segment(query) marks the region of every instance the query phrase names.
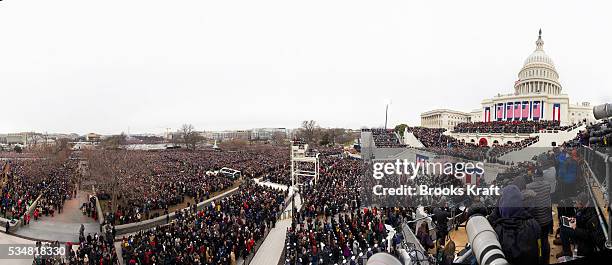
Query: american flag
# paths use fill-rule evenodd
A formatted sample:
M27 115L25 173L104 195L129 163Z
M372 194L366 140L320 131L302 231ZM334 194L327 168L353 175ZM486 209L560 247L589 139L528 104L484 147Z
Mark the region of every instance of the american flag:
M523 102L522 105L522 118L528 118L529 116L529 106L528 102Z
M520 108L520 102L516 102L514 105L514 118L516 119L520 118L521 111Z
M511 119L513 118L513 114L512 107L513 107L512 103L507 103L506 108L506 115L507 119Z
M416 154L416 164L425 164L426 162L429 158L427 156Z
M540 106L540 102L533 102L533 118L540 118L540 110L541 112Z
M498 105L497 108L497 114L496 118L500 119L503 118L503 105Z

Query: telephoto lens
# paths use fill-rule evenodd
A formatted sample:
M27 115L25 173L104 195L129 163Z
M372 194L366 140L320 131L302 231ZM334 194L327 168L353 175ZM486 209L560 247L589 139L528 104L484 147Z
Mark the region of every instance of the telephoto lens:
M496 233L486 218L480 215L471 216L466 225L466 229L469 242L477 259L478 264L501 265L506 265L510 264L506 260Z
M596 144L600 143L603 139L603 137L590 137L589 139L589 143L592 144Z
M593 109L594 118L599 120L600 119L604 119L610 117L612 117L612 103L606 103L608 104L604 104L596 106Z

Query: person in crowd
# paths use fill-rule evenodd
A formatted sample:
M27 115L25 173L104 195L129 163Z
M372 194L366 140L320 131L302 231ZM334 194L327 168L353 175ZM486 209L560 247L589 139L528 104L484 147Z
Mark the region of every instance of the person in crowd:
M575 204L576 214L575 218L571 218L569 226L561 226L561 230L562 252L558 253L556 257L567 256L574 256L571 246L573 242L577 257L578 256L590 256L601 246L602 246L605 239L602 231L599 222L595 208L592 205L589 197L584 191L576 197Z
M551 200L556 202L556 195L555 197L556 191L557 182L556 175L556 169L554 165L554 161L552 157L553 155L552 151L547 153L546 157L544 157L540 164L542 179L548 183L549 183L550 187Z
M504 254L509 263L514 264L536 264L540 262L540 226L536 220L528 213L523 204L523 197L518 187L514 185L508 185L502 189L502 195L498 202L498 206L488 218L496 233L500 242Z
M434 222L436 226L436 239L438 246L443 247L446 243L446 237L448 236L449 230L448 223L451 216L446 203L444 201L442 207L437 208L434 212Z
M576 184L580 175L580 168L578 164L579 159L577 153L576 149L564 149L556 157L558 165L557 164L557 169L559 181L558 182L560 186L560 196L563 198L567 198L571 197L576 196Z
M550 194L551 194L551 186L549 182L545 181L540 170L534 174L533 182L526 184L526 193L530 195L525 196L526 205L528 205L527 210L536 220L540 227L541 260L539 264L549 264L550 248L548 236L553 230L552 205Z
M424 247L426 251L433 248L434 246L434 242L433 242L429 233L429 227L427 223L428 222L422 222L418 230L417 231L417 235L416 235L421 245Z

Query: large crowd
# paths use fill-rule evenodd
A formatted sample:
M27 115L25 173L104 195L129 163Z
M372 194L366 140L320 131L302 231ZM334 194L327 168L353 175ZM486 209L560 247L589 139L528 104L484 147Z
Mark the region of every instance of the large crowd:
M427 149L441 155L447 155L470 160L476 160L481 161L487 159L494 162L495 158L509 152L525 148L538 141L539 137L532 137L518 142L495 144L491 147L460 141L455 138L444 134L445 130L444 128L406 127L406 132L412 133ZM482 128L487 126L488 130L492 128L498 128L493 131L517 130L526 133L528 132L517 128L541 128L552 128L546 126L555 126L556 122L524 122L496 122L500 124L476 123L464 123L460 124L461 128ZM364 129L364 131L372 132L375 145L380 148L396 148L405 146L398 137L398 133L391 129Z
M417 207L403 207L409 205L416 205L416 200L409 203L401 202L402 207L374 207L369 204L364 206L364 197L362 178L362 161L350 158L324 157L321 164L321 177L317 183L307 182L299 189L302 200L301 208L295 215L291 228L287 230L286 247L283 257L285 264L360 264L364 260L379 252L395 253L403 241L402 224L415 219ZM450 178L450 182L446 183L445 178L432 178L420 177L414 180L414 185L427 184L458 185L456 178ZM424 198L418 197L425 206L441 198ZM411 223L410 228L415 229L415 223ZM397 232L390 234L391 229Z
M170 223L150 230L142 231L128 237L123 238L122 243L123 258L126 264L235 264L239 258L246 259L249 254L253 253L255 245L260 242L268 230L275 225L278 215L283 209L286 196L286 192L262 186L248 180L242 184L237 192L229 196L207 204L203 209L199 210L194 206L176 212L176 219Z
M374 143L377 147L381 148L388 147L390 148L403 147L407 146L401 142L396 133L393 129L373 128L371 129L362 129L363 132L371 132L373 137Z
M302 204L300 211L295 213L291 227L287 233L287 249L284 256L288 264L339 264L378 252L384 251L388 245L385 223L388 215L375 209L362 212L357 178L361 173L361 161L347 158L338 158L324 157L321 164L320 180L316 183L308 182L300 188L300 193Z
M105 200L107 228L103 234L79 235L79 247L65 255L68 264L113 264L120 258L127 264L237 264L240 259L247 260L275 224L287 201L287 192L256 184L251 178L260 178L282 184L289 184L289 149L259 146L236 151L201 150L193 151L170 150L158 151L93 150L86 155L91 173L96 182L97 199ZM550 251L548 236L553 234L563 250L555 255L561 261L578 256L588 256L602 249L603 236L596 213L584 185L585 173L581 166L582 159L575 147L581 145L609 147L612 122L604 121L590 126L565 145L538 156L531 161L519 163L499 174L493 183L503 187L502 196L491 202L491 198L460 198L469 202L465 215L478 214L485 215L497 234L506 259L514 264L547 264ZM291 226L287 232L284 260L292 264L353 264L378 252L394 253L404 240L402 233L388 234L391 229L399 230L403 222L414 219L416 207L374 207L363 203L357 178L363 173L362 160L339 156L338 148L322 149L319 179L316 183L310 179L302 179L299 193L302 200L301 209L294 213ZM75 196L77 169L76 160L25 159L8 162L3 168L1 215L10 218L29 217L27 210L36 198L41 197L35 212L39 215L52 215L61 211L65 200ZM485 147L459 141L444 134L444 130L408 126L407 131L413 133L429 150L439 154L477 160L498 156L533 144L538 138L531 138L516 143ZM446 198L427 200L426 213L431 214L436 233L432 236L428 222L410 226L425 250L444 246L451 228L447 222L451 212ZM484 126L478 123L461 124L454 129L459 132L485 132L524 133L546 129L563 129L555 122L497 122ZM115 225L135 222L168 214L175 212L175 219L157 227L124 236L121 241L121 256L117 257L113 244ZM404 147L394 130L371 129L376 147ZM234 186L239 187L234 193L198 207L197 204ZM218 172L223 166L239 170L242 177ZM571 221L567 226L553 227L553 218L563 218ZM92 202L85 208L95 212ZM556 206L557 215L551 214Z
M49 242L45 242L37 241L35 246L39 249L37 253L51 253L49 254L39 255L35 254L32 264L35 265L113 265L118 264L117 252L114 246L115 231L111 226L107 226L103 229L104 233L84 234L84 228L82 227L79 232L79 242L75 245L71 242L67 242L62 246L59 241ZM46 251L42 251L42 248L46 248Z
M1 196L0 215L6 218L13 219L17 219L22 218L27 221L31 218L35 219L43 215L48 216L62 210L64 202L75 195L75 185L77 177L77 168L76 161L68 158L60 160L45 158L39 158L37 159L13 160L7 161L3 168L6 178L2 187ZM28 211L30 207L40 195L40 199L31 217Z
M534 136L536 137L530 137L526 139L522 140L518 142L507 143L503 145L497 145L493 146L488 154L489 157L499 157L510 152L520 150L525 148L539 141L539 136Z
M455 126L453 132L460 133L531 133L535 133L544 130L564 130L567 128L560 126L559 121L542 120L540 121L503 121L481 122L469 122L461 123Z
M464 221L472 214L481 214L486 216L497 234L506 259L512 264L548 264L551 250L548 236L554 237L553 244L561 246L561 251L552 255L559 262L592 255L604 248L603 244L605 240L592 199L585 188L585 173L581 167L582 160L577 149L566 147L556 148L529 161L517 164L500 173L493 183L503 187L501 197L488 196L468 198L461 198L466 206L460 222ZM393 252L401 238L387 238L388 227L397 227L398 220L410 220L414 213L413 208L373 208L362 204L355 181L359 174L356 170L360 166L350 159L334 159L324 158L321 169L322 179L317 184L309 183L300 188L300 193L303 197L302 209L297 213L287 234L284 258L287 264L329 264L358 264L359 260L380 251ZM438 199L439 206L426 208L426 213L431 214L436 233L430 235L428 223L422 223L417 227L411 227L420 243L427 250L439 245L442 252L451 228L447 222L452 212L445 199ZM450 139L444 140L443 130L420 128L408 128L431 150L455 156L465 156L465 150L452 152L453 148L460 148L464 144ZM603 146L608 143L606 136L612 131L609 120L589 127L575 139L582 145ZM469 157L486 154L496 156L537 143L538 138L529 138L521 142L488 148ZM553 226L553 223L563 224L565 218L570 221L568 225ZM444 254L436 256L440 261L444 260ZM475 150L476 146L468 146L466 150ZM551 214L556 206L556 215Z
M100 175L107 175L105 169L110 164L115 165L114 172L118 174L112 174L116 179L101 181L98 187L98 197L106 201L106 211L112 213L105 217L113 224L123 224L141 221L173 211L172 207L179 206L183 207L189 204L196 204L210 198L214 193L218 193L228 189L236 184L239 176L219 173L220 168L227 167L240 171L242 177L247 178L261 177L266 180L285 184L289 184L288 148L259 148L239 151L198 151L192 152L171 150L163 151L100 151L91 155L92 172L100 168ZM110 200L115 193L117 198L117 204L114 211Z

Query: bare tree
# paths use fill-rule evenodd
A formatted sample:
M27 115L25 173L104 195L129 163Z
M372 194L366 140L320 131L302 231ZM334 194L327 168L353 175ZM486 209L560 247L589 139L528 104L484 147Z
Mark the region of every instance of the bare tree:
M243 139L232 139L230 140L221 142L219 145L221 149L226 150L230 150L234 151L238 150L242 150L246 148L248 144L248 141Z
M317 123L313 120L308 120L310 121L303 121L302 123L302 127L299 129L298 134L299 138L301 138L306 142L311 145L315 145L319 143L318 142L320 135L320 128Z
M192 149L193 150L196 148L196 144L202 139L200 135L196 132L194 126L190 124L183 124L180 131L182 140L188 149Z
M354 138L348 129L340 128L330 128L328 129L320 129L320 139L319 143L322 145L332 145L332 146L349 144Z
M123 144L124 146L127 142L127 136L123 133L119 134L121 135L114 135L107 138L102 141L101 144L104 148L111 149L119 149Z
M124 194L125 189L130 187L126 183L122 183L122 181L130 181L130 177L134 175L135 170L144 163L136 156L130 156L130 152L135 152L130 150L99 150L97 151L88 152L87 155L90 178L95 181L98 192L102 191L111 195L111 212L116 212L120 203L118 199L120 194Z
M342 145L346 145L351 143L356 139L359 137L359 133L355 134L350 131L351 130L343 129L338 129L341 130L339 134L336 136L335 141L337 143Z
M286 142L286 138L287 140L286 134L283 132L277 131L272 134L271 139L272 144L277 145L284 145Z

